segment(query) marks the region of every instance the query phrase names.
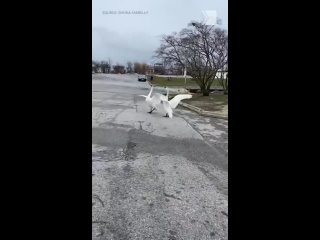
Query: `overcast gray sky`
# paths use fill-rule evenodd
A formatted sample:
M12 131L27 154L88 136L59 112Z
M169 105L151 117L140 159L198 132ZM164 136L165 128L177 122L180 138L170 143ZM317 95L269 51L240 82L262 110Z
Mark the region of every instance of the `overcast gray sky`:
M93 0L92 11L92 56L92 60L106 60L111 59L113 64L117 63L124 64L128 61L137 61L149 63L153 63L152 56L160 44L160 39L163 34L170 34L175 31L178 32L188 24L191 20L200 21L205 20L202 10L216 10L218 18L222 20L221 28L228 29L228 4L227 0ZM140 11L140 14L134 14L133 11Z

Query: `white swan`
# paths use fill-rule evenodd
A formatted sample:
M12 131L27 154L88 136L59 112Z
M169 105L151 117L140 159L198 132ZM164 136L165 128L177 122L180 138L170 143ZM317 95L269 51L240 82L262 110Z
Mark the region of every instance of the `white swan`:
M151 113L150 114L155 110L157 109L157 105L159 105L160 104L162 100L167 100L167 97L163 95L158 93L154 93L154 94L151 98L151 96L153 89L153 85L151 85L151 88L149 94L147 96L143 95L138 95L144 97L145 97L145 101L146 101L150 108L150 111L147 113Z
M151 96L153 89L153 85L151 85L151 88L149 93L147 96L143 95L138 95L144 97L151 110L147 112L151 114L154 110L159 109L166 113L165 117L173 118L173 110L171 109L175 109L177 107L181 100L185 99L189 99L193 97L192 96L191 94L179 94L177 95L169 101L169 88L165 87L167 91L167 95L165 96L159 93L154 93L152 97Z
M178 95L177 95L169 101L164 99L161 99L160 104L161 105L163 109L166 114L165 117L173 118L173 110L171 109L175 109L177 107L181 100L185 99L189 99L193 97L192 96L191 94L180 94ZM158 103L156 107L159 108L159 104Z

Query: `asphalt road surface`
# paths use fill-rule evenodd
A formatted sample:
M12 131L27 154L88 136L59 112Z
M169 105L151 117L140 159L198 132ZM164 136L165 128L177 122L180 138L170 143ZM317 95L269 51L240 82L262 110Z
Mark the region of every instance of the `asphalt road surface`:
M180 106L174 110L173 119L165 118L162 113L155 111L151 114L147 113L149 109L146 104L144 98L137 95L147 95L150 89L148 83L137 81L137 75L93 74L92 79L92 189L92 239L112 239L116 240L143 239L172 240L177 239L228 239L228 122L224 120L200 116ZM165 89L156 89L156 91L165 93Z

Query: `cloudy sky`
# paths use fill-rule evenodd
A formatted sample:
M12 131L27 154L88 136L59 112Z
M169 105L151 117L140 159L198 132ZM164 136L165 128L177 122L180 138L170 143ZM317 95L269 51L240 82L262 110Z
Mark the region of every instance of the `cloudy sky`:
M222 21L221 28L228 29L228 5L227 0L93 0L92 5L92 60L106 60L111 59L113 64L117 63L124 64L128 61L139 61L149 63L155 62L152 58L154 52L160 44L160 39L163 34L169 34L175 31L178 32L188 24L191 20L200 21L206 19L202 11L216 10L218 16Z

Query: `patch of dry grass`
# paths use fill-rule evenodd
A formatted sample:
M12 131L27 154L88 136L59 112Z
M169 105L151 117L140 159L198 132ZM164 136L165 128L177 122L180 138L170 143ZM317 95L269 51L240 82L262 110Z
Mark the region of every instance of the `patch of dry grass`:
M211 92L209 96L204 96L200 93L195 93L191 99L186 99L182 101L186 103L203 109L203 110L210 111L214 111L223 112L227 111L228 103L228 95L220 94L212 94Z

